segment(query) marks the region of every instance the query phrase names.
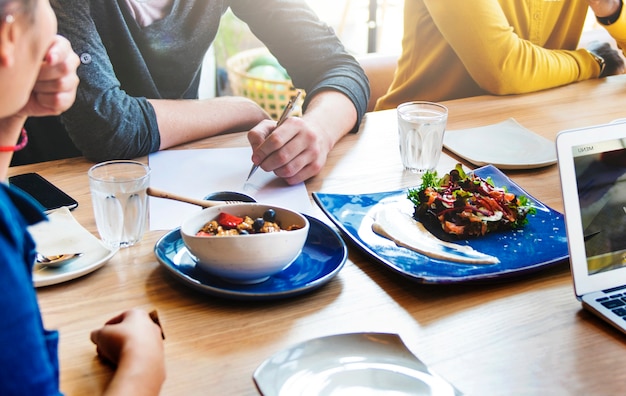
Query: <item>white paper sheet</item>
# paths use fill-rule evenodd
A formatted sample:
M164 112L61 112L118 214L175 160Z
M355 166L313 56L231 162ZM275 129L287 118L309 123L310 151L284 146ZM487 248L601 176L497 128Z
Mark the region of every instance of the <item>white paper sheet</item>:
M311 215L313 211L310 199L304 183L290 186L272 173L268 173L259 168L248 182L244 182L251 168L251 147L236 148L185 150L172 150L160 151L149 156L149 165L151 169L151 187L184 196L201 199L210 193L221 191L233 191L248 194L259 202L284 207ZM184 219L202 209L198 206L166 199L150 197L149 203L150 211L150 230L169 230L180 226Z

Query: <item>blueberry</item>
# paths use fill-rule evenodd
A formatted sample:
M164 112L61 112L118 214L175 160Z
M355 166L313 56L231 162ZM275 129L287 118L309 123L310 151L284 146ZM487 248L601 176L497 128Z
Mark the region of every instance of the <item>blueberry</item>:
M276 213L274 209L269 209L264 212L263 217L264 220L270 222L275 222L276 217Z
M240 229L239 232L240 235L248 235L249 233L248 231L244 229Z
M252 226L255 231L255 232L259 232L261 230L265 223L265 220L262 218L259 218L255 219Z

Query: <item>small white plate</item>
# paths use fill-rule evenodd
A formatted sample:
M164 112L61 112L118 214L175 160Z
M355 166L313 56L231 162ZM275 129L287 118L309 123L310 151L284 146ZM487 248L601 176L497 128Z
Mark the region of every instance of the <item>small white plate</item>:
M35 287L40 287L52 285L72 280L93 272L105 264L117 251L109 249L106 245L79 224L67 208L61 208L48 213L49 221L39 223L30 227L29 230L36 242L38 252L47 255L52 255L64 253L83 253L83 255L63 266L57 268L41 267L37 263L33 269L33 282Z
M555 143L523 127L514 118L510 118L500 123L481 127L459 130L446 130L444 137L444 147L452 152L478 166L491 164L501 169L530 169L548 166L557 162Z
M307 396L376 395L449 396L462 395L451 384L435 374L408 349L397 334L375 333L354 333L328 336L307 341L275 354L260 365L254 373L253 378L260 393L264 396L290 396L294 395Z

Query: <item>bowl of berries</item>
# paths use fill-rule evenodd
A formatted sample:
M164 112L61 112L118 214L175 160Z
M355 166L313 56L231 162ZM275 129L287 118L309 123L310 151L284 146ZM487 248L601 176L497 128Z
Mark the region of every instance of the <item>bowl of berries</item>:
M299 256L308 236L309 222L305 216L289 209L258 203L239 203L237 204L228 204L207 208L186 219L181 226L182 239L188 250L195 259L197 267L206 272L233 283L252 284L263 282L273 275L288 267Z

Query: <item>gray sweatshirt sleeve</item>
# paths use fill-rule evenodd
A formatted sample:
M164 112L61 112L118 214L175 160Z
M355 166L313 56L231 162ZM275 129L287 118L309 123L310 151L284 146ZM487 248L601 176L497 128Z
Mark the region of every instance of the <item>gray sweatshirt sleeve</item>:
M74 51L79 55L81 62L77 72L80 79L76 100L73 106L62 115L61 119L70 138L85 157L93 161L101 161L116 158L130 158L144 155L158 150L160 146L160 138L154 110L145 97L133 97L122 89L91 16L88 1L66 0L52 0L52 4L58 19L59 33L67 38L71 43Z
M318 18L303 0L235 0L230 2L231 9L241 19L248 24L252 31L268 48L287 70L295 85L307 91L307 100L304 104L305 110L310 98L319 90L333 89L343 93L351 99L357 110L358 118L353 131L357 129L366 110L370 93L368 80L363 70L355 58L348 53L332 29Z

